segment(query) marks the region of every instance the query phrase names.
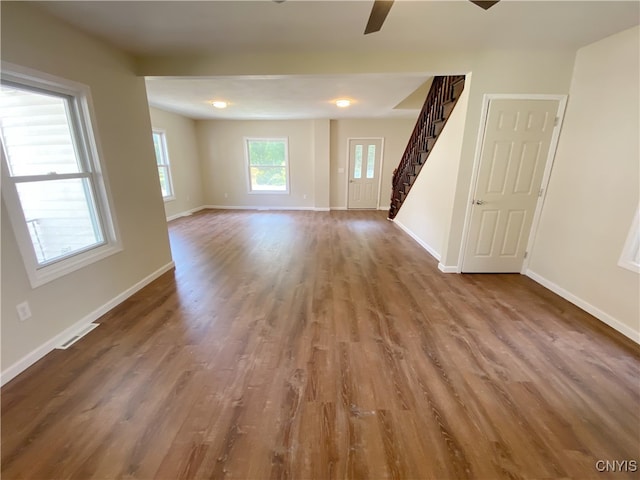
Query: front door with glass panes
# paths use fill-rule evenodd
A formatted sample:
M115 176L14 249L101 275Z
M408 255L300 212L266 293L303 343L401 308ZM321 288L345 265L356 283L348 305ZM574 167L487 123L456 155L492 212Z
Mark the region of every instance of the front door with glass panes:
M349 139L349 172L348 195L348 209L375 209L378 207L379 197L380 169L382 148L382 138L376 138L372 139Z

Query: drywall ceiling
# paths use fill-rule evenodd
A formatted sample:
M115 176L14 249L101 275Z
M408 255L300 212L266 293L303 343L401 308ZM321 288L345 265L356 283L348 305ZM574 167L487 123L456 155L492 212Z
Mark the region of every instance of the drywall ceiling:
M527 1L505 0L486 11L465 0L435 1L396 0L380 33L364 36L363 32L373 2L358 0L289 0L284 2L235 0L230 1L49 1L38 4L53 14L134 54L145 55L203 52L225 52L276 53L284 51L335 51L372 52L382 50L452 50L576 48L637 24L639 12L638 1Z
M421 92L423 84L430 83L430 78L422 74L363 74L359 75L285 76L257 76L167 79L159 78L146 78L147 92L151 105L196 119L218 118L223 119L283 119L346 118L415 117L426 97L426 92L422 92L421 98L415 98L414 91ZM216 109L210 103L215 100L224 100L230 104L224 109ZM335 105L337 99L348 99L353 103L347 108L340 108Z
M38 6L53 15L136 56L266 54L318 52L349 52L357 63L359 55L379 52L436 51L462 52L503 49L576 49L639 23L640 5L639 1L530 1L504 0L486 11L465 0L434 1L396 0L381 31L367 36L362 34L373 2L356 0L288 0L284 2L235 0L231 1L59 1L36 2ZM323 118L416 116L420 102L414 101L430 74L375 75L254 77L174 78L152 78L147 80L149 100L152 105L196 118ZM350 109L338 110L329 102L344 95L356 101ZM219 96L231 103L224 111L215 110L206 103Z

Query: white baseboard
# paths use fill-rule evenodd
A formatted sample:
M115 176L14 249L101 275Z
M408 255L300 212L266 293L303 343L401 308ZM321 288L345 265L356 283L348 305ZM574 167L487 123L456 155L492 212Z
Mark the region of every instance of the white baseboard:
M178 218L185 217L202 210L206 208L208 208L204 206L200 206L174 215L172 215L166 218L167 222L169 222Z
M40 346L1 372L0 377L0 385L4 385L10 381L25 370L50 352L87 327L88 324L94 322L106 313L140 290L166 272L174 268L175 264L172 261L141 280L100 307L93 311Z
M349 210L347 206L334 206L330 207L330 210L340 211ZM388 211L390 207L391 206L380 206L376 209L378 210L383 211ZM355 209L356 211L359 209Z
M313 211L322 212L329 212L331 209L328 207L315 207L314 206Z
M458 271L458 267L456 266L447 266L441 263L438 264L438 269L444 273L459 273Z
M329 208L325 209L317 209L311 206L308 207L304 206L242 206L220 205L207 205L202 208L207 209L234 210L240 210L283 211L329 211Z
M531 270L527 270L525 274L533 280L557 294L595 317L635 342L640 344L640 332L636 331L612 316L587 302L556 284L536 273Z
M413 239L431 255L439 261L441 258L440 254L436 250L421 239L412 231L398 220L394 218L393 223L396 225Z
M349 210L347 206L342 206L336 207L332 206L331 208L330 206L330 210L335 211L344 211ZM381 206L377 208L377 210L384 211L388 211L390 207L388 206ZM359 209L353 209L356 211L360 210L361 211L363 210ZM362 209L365 210L367 209Z
M380 206L379 205L378 210L384 211L388 211L390 209L390 205L385 205L387 206Z

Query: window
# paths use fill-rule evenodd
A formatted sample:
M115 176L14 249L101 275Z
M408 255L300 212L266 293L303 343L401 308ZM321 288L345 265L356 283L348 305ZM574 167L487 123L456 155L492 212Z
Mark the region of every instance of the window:
M153 140L160 182L163 198L165 201L174 199L172 182L170 168L165 132L161 130L153 129Z
M245 138L245 149L248 167L249 189L250 193L289 193L288 154L288 142L286 138Z
M9 215L32 286L38 286L120 250L110 212L103 177L98 160L96 142L91 129L89 93L87 87L36 72L3 64L3 70L0 86L0 136L2 163L2 193L9 211Z
M640 207L637 208L631 227L620 258L618 265L629 270L640 273Z

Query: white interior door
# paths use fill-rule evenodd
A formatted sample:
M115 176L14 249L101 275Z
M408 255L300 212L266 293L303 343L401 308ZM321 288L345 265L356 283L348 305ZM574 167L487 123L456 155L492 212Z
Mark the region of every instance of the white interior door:
M489 104L477 180L462 267L462 272L520 272L538 199L541 194L540 189L559 106L559 100L532 100L492 99Z
M378 205L379 183L382 143L382 139L349 139L349 174L348 197L348 209L376 209Z

